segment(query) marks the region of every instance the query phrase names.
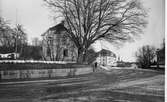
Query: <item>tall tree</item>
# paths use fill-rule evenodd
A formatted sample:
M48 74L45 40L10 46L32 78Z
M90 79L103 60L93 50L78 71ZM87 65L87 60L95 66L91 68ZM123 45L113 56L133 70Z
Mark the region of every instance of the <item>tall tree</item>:
M85 57L90 46L92 44L97 40L101 39L105 39L108 40L113 43L118 43L128 41L132 41L134 38L134 36L139 35L143 30L147 23L145 19L147 14L144 8L139 0L44 0L53 11L57 13L57 17L62 17L65 21L65 29L67 32L68 37L73 41L78 49L78 62L84 62L86 58Z

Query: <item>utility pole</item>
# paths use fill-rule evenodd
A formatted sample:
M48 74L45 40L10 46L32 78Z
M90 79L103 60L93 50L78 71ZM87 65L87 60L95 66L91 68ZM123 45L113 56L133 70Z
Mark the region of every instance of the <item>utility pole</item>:
M16 40L15 45L16 43L15 48L15 52L16 54L15 59L17 59L17 54L18 50L17 46L18 48L18 40L17 42L18 38L18 31L17 27L18 19L18 11L16 7Z

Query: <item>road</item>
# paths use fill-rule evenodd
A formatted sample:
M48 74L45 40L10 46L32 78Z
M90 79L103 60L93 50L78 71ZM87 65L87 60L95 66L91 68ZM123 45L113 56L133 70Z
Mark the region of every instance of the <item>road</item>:
M101 70L90 74L78 76L71 78L55 80L44 81L40 81L17 83L9 83L5 84L5 83L0 84L0 102L164 102L164 83L165 79L164 72L154 71L150 70L130 69L112 69L109 71Z

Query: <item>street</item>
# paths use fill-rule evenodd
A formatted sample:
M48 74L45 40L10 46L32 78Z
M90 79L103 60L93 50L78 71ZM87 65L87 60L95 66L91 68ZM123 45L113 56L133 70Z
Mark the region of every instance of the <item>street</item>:
M100 70L96 71L96 72L84 75L76 76L70 78L45 81L40 81L17 83L1 83L0 86L0 102L164 102L164 89L165 79L164 72L156 71L152 70L136 69L111 69L110 71Z

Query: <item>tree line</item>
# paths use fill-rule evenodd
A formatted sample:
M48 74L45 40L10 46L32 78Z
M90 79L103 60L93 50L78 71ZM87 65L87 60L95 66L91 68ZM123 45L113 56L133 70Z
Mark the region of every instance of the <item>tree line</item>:
M23 26L18 24L13 28L9 25L9 23L2 18L0 18L0 46L1 50L0 48L0 53L6 53L17 52L15 53L21 52L25 44L26 45L27 43L27 35L24 30Z
M0 17L0 54L13 53L19 53L20 55L21 56L17 59L42 59L40 51L41 51L41 46L33 46L28 44L27 34L23 26L23 25L18 24L14 27L11 27L10 23L7 21L3 19L5 18ZM35 38L34 39L35 41Z
M159 49L153 46L149 45L145 45L138 49L138 51L136 51L135 56L136 56L136 60L139 65L139 67L144 68L149 68L153 65L157 65L156 66L158 69L159 65L165 65L165 39L162 44L161 48L159 48Z

